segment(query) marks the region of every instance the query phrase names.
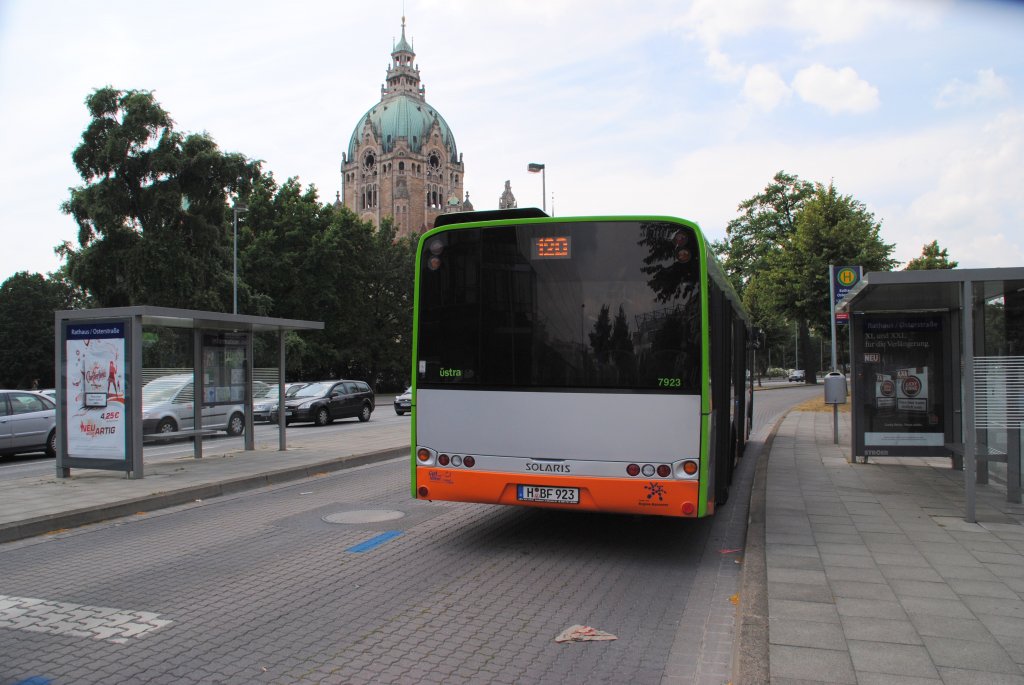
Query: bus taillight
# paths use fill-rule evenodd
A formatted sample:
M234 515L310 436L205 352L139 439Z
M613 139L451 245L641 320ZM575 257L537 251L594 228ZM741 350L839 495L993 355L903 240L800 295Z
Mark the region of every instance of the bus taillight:
M699 465L697 461L691 460L687 460L682 463L682 469L684 473L688 476L692 476L696 474L699 469Z
M450 462L450 457L446 454L442 454L438 456L438 463L442 466L447 466Z
M671 471L671 467L665 464L657 466L657 473L659 477L665 478L669 477Z
M468 468L472 468L475 464L475 457L468 455L463 458L463 464Z
M626 469L628 475L632 476L636 476L640 474L640 466L636 464L629 464Z
M431 458L432 455L429 449L423 448L417 449L417 457L419 461L424 462L428 462Z

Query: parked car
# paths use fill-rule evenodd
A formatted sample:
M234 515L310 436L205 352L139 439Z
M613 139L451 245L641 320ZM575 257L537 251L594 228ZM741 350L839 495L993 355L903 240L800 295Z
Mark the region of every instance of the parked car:
M364 422L369 420L375 406L375 396L371 388L364 381L343 380L313 382L298 389L293 396L285 399L285 420L288 424L296 422L311 422L321 426L326 425L337 419L355 417ZM277 422L279 409L275 407L270 416L271 422Z
M790 373L788 378L788 382L806 382L805 370L795 370Z
M142 413L143 433L171 433L195 428L194 413L194 390L192 374L175 374L156 378L142 387ZM243 434L245 425L243 404L203 404L202 409L202 427L226 431L229 435L236 436Z
M411 411L411 385L405 391L394 398L394 407L396 414L400 416Z
M258 397L254 394L253 401L253 417L254 421L265 422L271 422L271 414L278 404L279 396L278 388L274 386L268 386L264 393ZM298 389L306 385L306 383L285 383L285 398L293 396Z
M42 394L30 391L0 390L0 455L9 455L36 452L45 452L48 457L56 456L56 404Z
M50 399L56 404L57 398L57 393L56 389L49 388L51 389L46 389L34 391L44 395Z

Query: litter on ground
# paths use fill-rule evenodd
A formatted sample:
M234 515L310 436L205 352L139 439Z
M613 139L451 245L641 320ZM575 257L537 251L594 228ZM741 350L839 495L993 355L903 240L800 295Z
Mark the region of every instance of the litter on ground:
M589 626L579 625L573 625L563 631L555 638L555 642L598 641L616 640L617 636L604 631L601 631Z

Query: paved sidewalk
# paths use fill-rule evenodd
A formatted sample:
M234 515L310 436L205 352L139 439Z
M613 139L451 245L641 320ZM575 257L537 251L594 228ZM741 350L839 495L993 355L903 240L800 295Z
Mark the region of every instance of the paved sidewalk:
M55 474L0 480L0 543L7 542L63 529L171 506L360 465L409 454L409 425L397 424L392 428L378 432L353 432L330 446L291 448L283 452L277 450L277 437L249 452L241 451L195 459L191 456L145 464L145 478L130 481L123 472L73 469L71 478L58 479Z
M767 578L768 654L771 683L1024 683L1024 506L1005 502L1005 490L997 485L978 486L977 524L965 523L963 473L949 468L949 459L873 458L869 464L849 464L849 414L841 419L840 445L833 445L832 413L793 412L782 422L772 444L764 481L764 546ZM764 681L763 673L747 673L745 682Z

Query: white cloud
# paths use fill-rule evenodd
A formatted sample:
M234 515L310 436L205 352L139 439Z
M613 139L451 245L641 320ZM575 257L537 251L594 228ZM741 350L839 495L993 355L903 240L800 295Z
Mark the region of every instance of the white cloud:
M942 87L936 99L935 104L939 109L957 106L969 106L988 101L1003 99L1009 95L1009 89L1004 79L995 73L994 69L983 69L978 71L974 82L966 83L958 79L954 79Z
M813 65L800 70L793 79L793 88L804 101L820 106L833 114L846 112L853 113L863 113L876 109L880 104L877 88L860 78L855 70L849 67L836 70L820 65Z
M559 179L587 175L587 185L573 188L558 180L558 214L627 214L638 210L637 190L643 188L643 212L680 216L697 221L712 239L723 238L725 225L737 215L737 204L761 191L780 169L807 180L835 184L838 190L864 203L882 225L881 239L896 246L892 256L904 263L920 254L922 246L936 239L963 268L1007 267L1024 265L1024 210L1019 203L1019 188L1024 187L1024 110L1009 110L983 120L967 119L907 132L826 139L797 137L713 144L676 156L670 168L647 169L641 165L603 170L568 155L559 160ZM523 177L522 181L513 180L513 188L525 198L535 195L537 183Z
M709 64L713 69L723 64L734 64L722 45L731 38L752 36L766 32L796 34L796 43L806 48L817 46L850 43L886 28L894 27L914 31L932 29L953 4L953 0L906 0L897 3L885 0L787 0L693 0L678 20L681 27L704 46ZM720 74L728 80L736 76L730 69Z
M803 34L805 47L850 43L888 26L897 26L915 30L931 28L952 3L952 0L937 2L933 0L905 0L899 3L888 0L830 0L826 2L819 0L789 0L776 16L782 26L788 26Z
M763 65L755 65L747 73L743 89L743 94L746 99L754 104L763 111L767 112L773 110L783 101L789 98L791 94L791 90L774 68Z

